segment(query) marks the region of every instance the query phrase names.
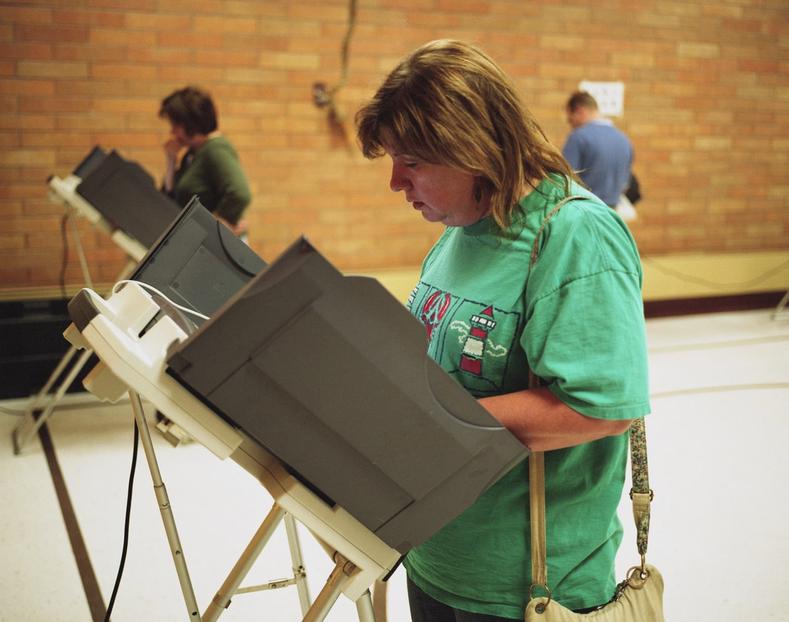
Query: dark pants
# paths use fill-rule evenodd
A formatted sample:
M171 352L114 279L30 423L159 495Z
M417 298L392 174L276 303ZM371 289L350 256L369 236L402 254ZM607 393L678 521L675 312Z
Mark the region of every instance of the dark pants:
M440 603L426 594L409 579L407 579L407 588L412 622L512 622L513 619L461 611ZM522 620L522 617L517 619Z
M523 620L522 616L514 619L462 611L440 603L426 594L409 579L407 579L407 588L412 622L512 622L512 620ZM588 609L576 610L576 613L588 613L600 607L593 607Z

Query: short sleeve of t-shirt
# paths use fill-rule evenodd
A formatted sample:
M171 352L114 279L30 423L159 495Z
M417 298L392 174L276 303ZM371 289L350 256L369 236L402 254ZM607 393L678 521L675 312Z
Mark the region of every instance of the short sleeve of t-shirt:
M520 341L533 370L559 399L582 415L605 419L627 419L641 417L649 412L647 359L641 292L641 269L636 247L625 225L606 208L583 201L567 203L545 229L541 251L530 275L527 290L527 323Z

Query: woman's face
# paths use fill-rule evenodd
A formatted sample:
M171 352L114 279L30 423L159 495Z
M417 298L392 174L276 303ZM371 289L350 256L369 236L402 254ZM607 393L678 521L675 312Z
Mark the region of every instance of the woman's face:
M191 137L186 131L182 125L176 123L170 122L170 134L173 140L175 140L179 145L183 147L187 147L191 146Z
M445 166L423 162L416 158L387 148L386 152L392 158L392 172L389 186L394 192L403 191L406 199L416 210L420 211L424 219L430 222L439 222L447 226L467 226L475 223L488 214L490 204L484 195L481 201L474 199L476 177L469 173Z

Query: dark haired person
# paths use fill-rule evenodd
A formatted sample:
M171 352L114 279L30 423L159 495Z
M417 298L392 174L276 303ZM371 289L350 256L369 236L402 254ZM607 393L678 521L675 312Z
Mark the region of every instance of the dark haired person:
M626 135L614 126L612 122L600 115L597 102L592 95L584 91L578 91L571 95L566 105L567 121L573 129L567 139L563 149L563 155L589 189L610 207L615 208L630 184L633 155L632 145Z
M209 211L238 235L246 234L246 226L242 216L251 199L251 193L237 153L231 144L218 130L217 111L209 94L197 88L189 86L175 91L162 100L158 116L170 122L170 138L164 145L166 160L166 170L163 186L164 191L181 205L185 205L195 193Z
M487 54L467 43L443 40L427 43L402 60L356 117L358 137L365 157L389 156L392 163L390 184L426 221L446 227L424 261L420 278L408 301L410 311L425 325L428 354L462 385L504 426L533 451L545 451L549 583L555 600L576 611L590 610L611 600L615 590L614 560L623 534L617 511L623 487L630 421L649 412L646 345L639 256L631 234L617 214L577 182L570 166L545 136L508 77ZM405 562L412 622L491 622L495 620L522 620L531 584L528 464L524 461L488 489L471 507L407 555ZM570 196L542 229L538 260L532 269L530 257L538 231L555 208ZM529 390L529 369L543 381L545 387Z

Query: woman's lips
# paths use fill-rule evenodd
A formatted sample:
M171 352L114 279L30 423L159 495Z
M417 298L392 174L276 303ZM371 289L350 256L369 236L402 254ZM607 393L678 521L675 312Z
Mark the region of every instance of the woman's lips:
M412 203L413 208L417 210L421 210L424 206L424 203L423 203L419 201L416 201Z

